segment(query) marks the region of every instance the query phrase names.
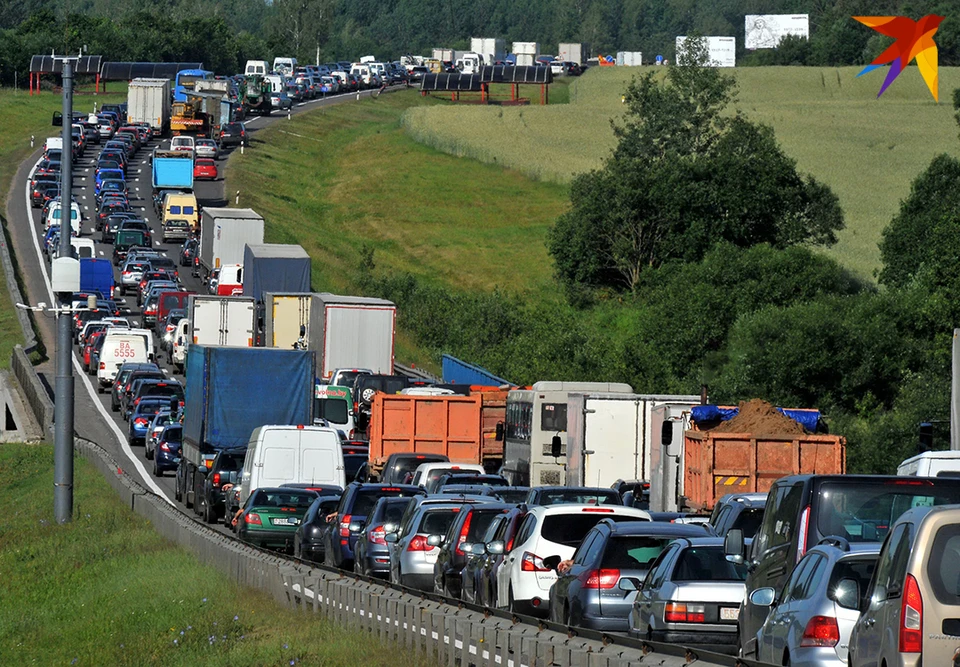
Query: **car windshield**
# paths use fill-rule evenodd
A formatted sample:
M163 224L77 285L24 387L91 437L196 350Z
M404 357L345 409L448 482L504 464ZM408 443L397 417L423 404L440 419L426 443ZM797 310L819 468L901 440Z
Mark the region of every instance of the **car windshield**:
M762 522L764 514L764 508L744 508L732 523L731 528L736 528L742 530L744 538L750 538L754 537Z
M362 465L367 462L368 457L364 454L353 454L349 455L344 455L344 473L347 480L351 480L354 479Z
M746 580L747 568L745 563L736 564L727 560L721 546L709 547L696 546L685 549L679 557L672 576L672 580L677 582L690 581L730 581L739 582Z
M586 491L574 489L559 489L557 490L545 491L539 494L537 500L538 504L545 506L560 504L621 505L623 505L619 495L614 489L608 492L601 490Z
M165 428L162 434L162 438L167 442L174 443L180 443L182 440L182 426L178 425L170 425Z
M519 503L524 502L528 495L528 489L523 488L519 489L497 489L493 494L497 496L504 502L509 503Z
M384 488L362 489L355 495L353 506L349 512L351 515L368 516L379 498L384 497L406 497L417 495L413 490L408 490L395 487L388 487Z
M543 539L565 546L576 547L580 544L586 534L602 519L609 519L615 522L624 521L638 521L638 517L604 513L588 512L589 513L566 514L555 514L544 517L541 535Z
M914 479L894 478L880 483L873 481L866 483L824 483L820 488L817 527L822 536L836 535L847 539L851 542L875 542L882 541L895 521L906 511L912 508L960 503L960 480L940 479L936 482Z
M287 489L281 490L265 490L261 489L256 491L251 499L251 506L266 507L291 507L307 509L314 501L318 497L316 493L311 491L300 491Z
M415 532L430 535L445 535L459 512L459 507L455 508L438 508L425 511L421 516L418 528Z
M335 424L346 424L348 421L348 404L346 400L334 398L319 398L315 400L315 413L318 417Z

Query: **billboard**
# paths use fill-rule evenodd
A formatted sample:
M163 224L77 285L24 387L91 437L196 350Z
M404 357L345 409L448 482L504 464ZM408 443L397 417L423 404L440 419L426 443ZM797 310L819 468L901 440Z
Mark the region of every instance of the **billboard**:
M708 65L716 67L735 67L736 61L736 42L735 37L715 36L702 37L706 42L708 50ZM683 64L679 56L687 36L679 36L676 38L677 64Z
M805 14L795 15L745 15L745 49L750 50L776 48L783 37L790 35L795 35L806 39L809 38L809 15Z

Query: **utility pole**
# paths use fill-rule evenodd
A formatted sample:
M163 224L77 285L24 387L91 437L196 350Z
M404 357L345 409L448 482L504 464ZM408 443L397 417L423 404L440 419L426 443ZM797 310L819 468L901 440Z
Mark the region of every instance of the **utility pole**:
M74 380L72 368L72 339L71 292L58 291L56 358L54 428L54 512L57 523L62 524L72 521L73 503L74 459L73 439L74 427ZM72 258L71 236L72 228L72 90L73 80L72 65L75 58L63 57L62 62L62 76L63 82L61 187L60 192L60 233L57 259ZM60 287L59 282L54 280L55 287Z

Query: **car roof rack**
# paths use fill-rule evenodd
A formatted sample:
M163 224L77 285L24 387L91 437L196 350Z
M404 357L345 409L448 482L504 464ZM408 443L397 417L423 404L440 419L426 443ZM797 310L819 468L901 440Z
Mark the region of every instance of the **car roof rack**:
M837 535L832 535L822 538L818 543L818 545L834 546L844 551L850 551L850 544L847 539Z

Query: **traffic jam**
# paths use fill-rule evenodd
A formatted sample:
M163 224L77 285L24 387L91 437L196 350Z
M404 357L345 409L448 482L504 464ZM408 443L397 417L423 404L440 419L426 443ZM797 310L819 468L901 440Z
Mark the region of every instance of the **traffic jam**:
M395 360L397 306L379 297L312 292L310 256L300 245L265 243L263 216L223 199L222 167L231 154L250 144L251 123L224 117L194 135L134 117L133 83L129 102L73 115L71 145L50 136L25 186L31 223L44 263L56 262L61 235L67 233L80 269L80 288L72 297L75 361L99 408L156 491L190 515L251 545L456 600L576 627L710 650L782 665L921 665L960 665L960 457L927 452L903 462L896 476L846 474L845 438L825 432L822 415L810 408L781 408L756 400L720 407L697 395L643 394L621 383L541 380L527 386L515 386L463 360L444 357L442 378L410 369ZM61 158L70 150L74 188L66 198L60 187Z

